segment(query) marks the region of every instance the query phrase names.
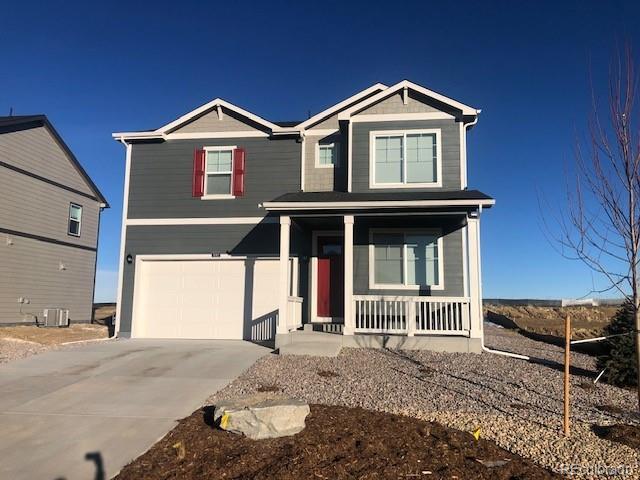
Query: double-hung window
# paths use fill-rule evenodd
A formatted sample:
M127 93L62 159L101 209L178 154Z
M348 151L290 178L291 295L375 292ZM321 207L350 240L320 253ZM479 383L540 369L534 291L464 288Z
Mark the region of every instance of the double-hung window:
M402 187L406 188L425 187L436 187L441 186L441 145L439 128L429 130L419 130L371 132L371 169L370 187L377 188Z
M206 154L205 173L205 196L232 196L233 158L233 151L235 147L205 147Z
M81 232L82 214L82 206L77 204L71 203L69 209L68 230L68 234L70 235L79 237Z
M433 289L443 289L442 239L440 231L430 230L412 230L406 231L384 230L372 230L370 237L370 288L415 289L426 287Z

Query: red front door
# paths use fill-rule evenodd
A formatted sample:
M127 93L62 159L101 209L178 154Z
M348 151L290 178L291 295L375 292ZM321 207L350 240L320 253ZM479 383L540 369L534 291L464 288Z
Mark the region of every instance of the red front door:
M344 275L343 242L342 237L334 236L323 236L318 237L317 248L317 260L318 264L317 277L317 317L327 317L338 318L343 317L344 297Z

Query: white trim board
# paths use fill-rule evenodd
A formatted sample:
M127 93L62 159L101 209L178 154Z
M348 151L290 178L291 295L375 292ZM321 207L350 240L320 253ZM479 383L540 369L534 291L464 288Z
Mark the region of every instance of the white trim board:
M407 88L445 104L451 106L460 111L464 115L471 115L475 116L479 114L480 110L461 103L436 92L423 87L407 80L404 80L392 86L341 112L337 115L339 120L348 120L353 116L367 107L376 103L392 95L405 88Z
M355 116L350 119L352 123L371 122L405 121L426 120L455 120L454 116L444 112L428 112L426 113L411 113L389 114L363 114Z
M308 130L304 132L305 137L306 136L328 136L339 132L339 129L317 129L315 130Z
M264 126L273 131L285 130L283 128L257 115L220 98L217 98L183 115L177 119L157 129L156 132L161 133L165 133L186 123L195 117L219 106L226 108L239 114L256 123Z
M146 132L119 132L112 134L112 137L117 140L123 139L128 140L160 139L165 140L209 139L242 138L267 138L271 135L265 132L255 130L255 131L248 130L246 131L209 132L175 133L158 133L154 131Z
M202 218L146 218L126 219L126 226L144 226L177 225L249 225L262 223L267 224L274 224L278 223L278 218L274 217L204 217Z
M491 199L479 200L453 199L455 200L419 200L397 201L358 201L336 202L267 202L263 203L264 208L269 211L290 210L318 210L333 209L337 210L360 209L397 208L428 207L437 207L460 206L477 207L482 206L489 207L495 204L495 200Z
M125 164L125 170L123 194L123 202L121 228L120 243L118 274L117 299L116 310L116 323L114 336L120 332L122 298L124 277L125 248L126 238L126 221L128 213L129 186L131 162L132 144L127 143L122 138L121 141L126 148Z
M297 126L299 129L305 129L313 125L343 109L352 103L378 90L383 90L387 88L387 86L381 83L377 83L334 105L326 109L311 117Z

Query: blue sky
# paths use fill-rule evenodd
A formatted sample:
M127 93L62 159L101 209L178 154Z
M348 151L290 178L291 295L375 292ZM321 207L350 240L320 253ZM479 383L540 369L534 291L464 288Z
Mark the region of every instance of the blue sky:
M495 196L498 205L483 215L482 232L484 292L486 296L555 298L582 296L601 282L579 264L562 259L544 238L536 192L541 188L552 205L561 200L565 162L571 161L576 134L585 131L590 99L590 74L599 95L606 86L609 64L617 45L629 38L640 53L639 1L434 2L331 2L116 2L3 2L0 35L0 116L13 107L15 114L46 113L111 203L111 208L102 215L96 301L115 300L125 149L110 138L111 132L157 127L218 96L272 120L300 120L376 82L391 84L406 78L483 110L480 120L469 136L469 185Z

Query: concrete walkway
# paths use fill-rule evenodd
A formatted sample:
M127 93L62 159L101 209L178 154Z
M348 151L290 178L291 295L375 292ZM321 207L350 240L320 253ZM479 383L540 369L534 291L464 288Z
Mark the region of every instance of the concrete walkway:
M176 420L188 415L204 403L207 397L228 383L270 350L242 341L180 341L122 340L97 343L50 352L0 366L0 479L59 480L110 478L129 462L144 452L173 427Z

